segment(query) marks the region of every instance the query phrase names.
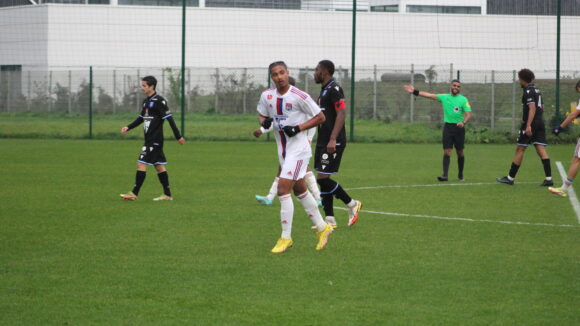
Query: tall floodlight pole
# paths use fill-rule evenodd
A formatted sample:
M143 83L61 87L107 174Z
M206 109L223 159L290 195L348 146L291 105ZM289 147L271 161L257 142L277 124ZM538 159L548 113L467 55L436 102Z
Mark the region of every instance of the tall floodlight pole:
M180 72L181 80L180 95L181 117L181 130L183 135L185 135L185 59L186 31L186 0L182 0L182 41L181 48L182 46L181 53L181 74Z
M351 96L350 105L351 109L350 110L351 114L350 125L350 140L354 142L354 130L355 108L355 57L356 35L356 23L357 1L353 0L352 15L352 33L351 56Z

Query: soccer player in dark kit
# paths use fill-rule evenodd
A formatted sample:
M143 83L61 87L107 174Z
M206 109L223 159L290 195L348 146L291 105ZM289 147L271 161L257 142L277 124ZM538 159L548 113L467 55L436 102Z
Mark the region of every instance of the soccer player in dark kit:
M499 182L510 185L514 185L514 181L519 168L521 165L525 151L529 145L534 145L537 153L541 160L545 174L545 180L539 185L548 187L554 185L551 174L550 160L545 148L547 144L545 126L543 118L543 104L541 92L538 87L533 84L535 77L534 73L528 69L523 69L518 72L519 82L523 90L522 102L523 106L523 112L522 123L517 141L517 146L515 156L507 176L495 179Z
M121 129L121 133L124 134L143 123L145 143L139 156L137 165L136 180L133 190L129 193L119 195L126 200L136 200L146 176L147 165L154 166L158 174L159 180L163 187L163 195L152 200L157 201L172 200L173 198L171 194L168 175L165 166L167 163L163 150L164 137L163 134L163 126L165 119L169 122L175 137L180 144L184 144L185 140L181 135L169 110L165 99L156 93L157 79L152 76L145 76L141 82L141 90L148 96L143 102L141 114L130 124Z
M333 197L340 199L348 208L349 221L347 225L352 226L357 222L362 205L360 201L352 199L342 187L330 177L338 173L343 153L346 147L346 137L345 124L346 108L343 91L333 78L335 67L331 60L323 60L318 63L314 75L315 82L322 85L321 91L318 103L326 118L325 122L319 126L315 155L315 169L317 173L317 181L320 187L322 202L326 217L326 222L336 228L337 224L334 216Z

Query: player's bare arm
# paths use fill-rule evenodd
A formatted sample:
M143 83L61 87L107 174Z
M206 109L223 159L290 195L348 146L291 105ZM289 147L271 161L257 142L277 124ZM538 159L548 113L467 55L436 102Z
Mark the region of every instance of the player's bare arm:
M417 96L428 98L433 100L437 100L437 96L438 95L423 91L420 91L416 89L416 88L410 85L405 85L404 88L404 90L411 94L413 94Z
M525 132L527 136L532 136L532 128L531 126L535 116L536 110L536 106L534 103L530 103L529 105L528 103L529 110L528 119L526 125Z
M471 112L469 111L465 111L464 114L464 120L456 125L459 126L457 127L464 128L465 124L466 124L470 121L471 117Z
M309 120L302 124L298 126L300 130L301 131L310 129L319 125L325 122L326 119L322 111L315 116Z
M333 154L336 150L336 140L344 125L346 116L346 113L344 109L335 110L337 114L334 126L332 131L331 136L327 145L327 149L328 153Z

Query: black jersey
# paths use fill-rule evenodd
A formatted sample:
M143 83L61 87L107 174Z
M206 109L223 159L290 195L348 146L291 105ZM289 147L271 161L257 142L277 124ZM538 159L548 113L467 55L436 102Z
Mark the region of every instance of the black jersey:
M140 116L128 126L129 129L133 129L143 123L144 131L145 145L149 145L162 146L164 141L163 130L163 126L164 120L168 120L173 131L175 138L178 139L182 137L172 117L172 113L168 110L167 101L162 97L156 93L151 96L146 98L143 102L142 110Z
M318 99L318 103L324 113L326 119L323 124L319 125L318 130L317 146L321 146L326 147L330 139L332 131L335 125L338 110L342 110L346 109L343 90L334 80L330 80L327 84L323 86L320 95ZM342 147L346 146L346 133L344 123L336 139L337 145Z
M530 84L523 89L522 103L523 105L523 114L522 119L525 124L528 120L529 110L529 104L535 104L536 110L533 121L533 126L539 123L543 123L543 105L541 92L534 84Z

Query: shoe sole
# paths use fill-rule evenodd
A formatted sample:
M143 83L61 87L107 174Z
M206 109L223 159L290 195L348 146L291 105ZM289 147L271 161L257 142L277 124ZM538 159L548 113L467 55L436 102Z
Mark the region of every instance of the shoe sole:
M349 221L348 226L350 227L354 225L358 220L360 211L362 208L362 204L360 201L358 202L357 211L354 218L353 217L352 221L353 222Z

